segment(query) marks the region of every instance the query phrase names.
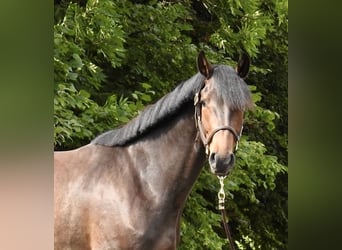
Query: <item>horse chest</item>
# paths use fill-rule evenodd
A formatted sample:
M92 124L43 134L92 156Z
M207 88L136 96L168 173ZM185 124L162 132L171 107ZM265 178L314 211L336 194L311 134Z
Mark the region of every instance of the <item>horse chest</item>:
M92 203L85 203L84 206L88 209L79 217L87 218L94 223L88 223L88 227L79 235L89 235L89 238L83 241L90 241L84 245L92 246L89 249L134 249L139 250L152 249L175 249L177 236L178 213L170 212L166 209L159 204L155 203L151 200L142 199L132 193L126 194L106 190L109 192L101 195L97 194L97 202L93 197L87 200L92 200Z
M139 214L127 216L122 212L118 212L117 214L112 214L99 220L97 224L92 226L90 236L92 249L131 249L142 250L149 249L153 250L168 249L175 249L176 245L176 222L170 223L169 220L164 220L157 215L142 212Z

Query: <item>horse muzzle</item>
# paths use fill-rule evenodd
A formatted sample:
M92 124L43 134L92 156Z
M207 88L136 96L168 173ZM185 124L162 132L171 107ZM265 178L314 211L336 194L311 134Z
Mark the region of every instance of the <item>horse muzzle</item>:
M211 152L209 156L209 163L211 170L212 173L217 175L220 176L226 176L230 172L234 165L235 161L235 157L234 153L232 153L222 156L213 152Z

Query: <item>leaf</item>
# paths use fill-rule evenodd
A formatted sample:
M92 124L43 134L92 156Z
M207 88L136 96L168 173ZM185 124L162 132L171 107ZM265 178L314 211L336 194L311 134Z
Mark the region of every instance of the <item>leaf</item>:
M72 56L73 56L74 60L73 64L75 68L77 68L79 71L83 66L82 60L79 55L74 53Z
M87 91L82 89L82 90L79 91L79 94L83 97L88 99L89 97L90 99L90 95Z

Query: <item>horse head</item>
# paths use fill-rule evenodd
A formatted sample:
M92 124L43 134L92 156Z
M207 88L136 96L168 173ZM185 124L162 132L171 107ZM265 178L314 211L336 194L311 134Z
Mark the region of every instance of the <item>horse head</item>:
M243 128L243 119L245 110L252 107L252 101L249 89L243 79L247 74L249 70L249 58L246 54L242 56L235 70L231 67L223 65L213 66L207 60L203 52L198 55L198 68L200 72L204 77L203 83L199 91L195 97L195 109L196 123L203 143L205 147L212 173L221 176L227 175L234 165L235 159L234 153L237 148Z

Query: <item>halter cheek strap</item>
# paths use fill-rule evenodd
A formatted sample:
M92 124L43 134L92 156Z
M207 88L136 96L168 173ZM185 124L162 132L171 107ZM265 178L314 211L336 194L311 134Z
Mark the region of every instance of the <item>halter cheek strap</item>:
M206 150L206 154L209 155L209 146L214 136L218 131L223 130L227 130L232 133L236 142L235 151L238 149L238 143L240 139L242 133L243 127L241 129L240 134L236 134L238 133L230 126L222 126L215 129L211 132L207 138L206 138L202 124L201 117L201 111L200 96L200 92L204 85L205 84L203 84L199 91L195 94L194 100L195 112L195 122L197 129L198 127L199 132L202 142L204 145Z

